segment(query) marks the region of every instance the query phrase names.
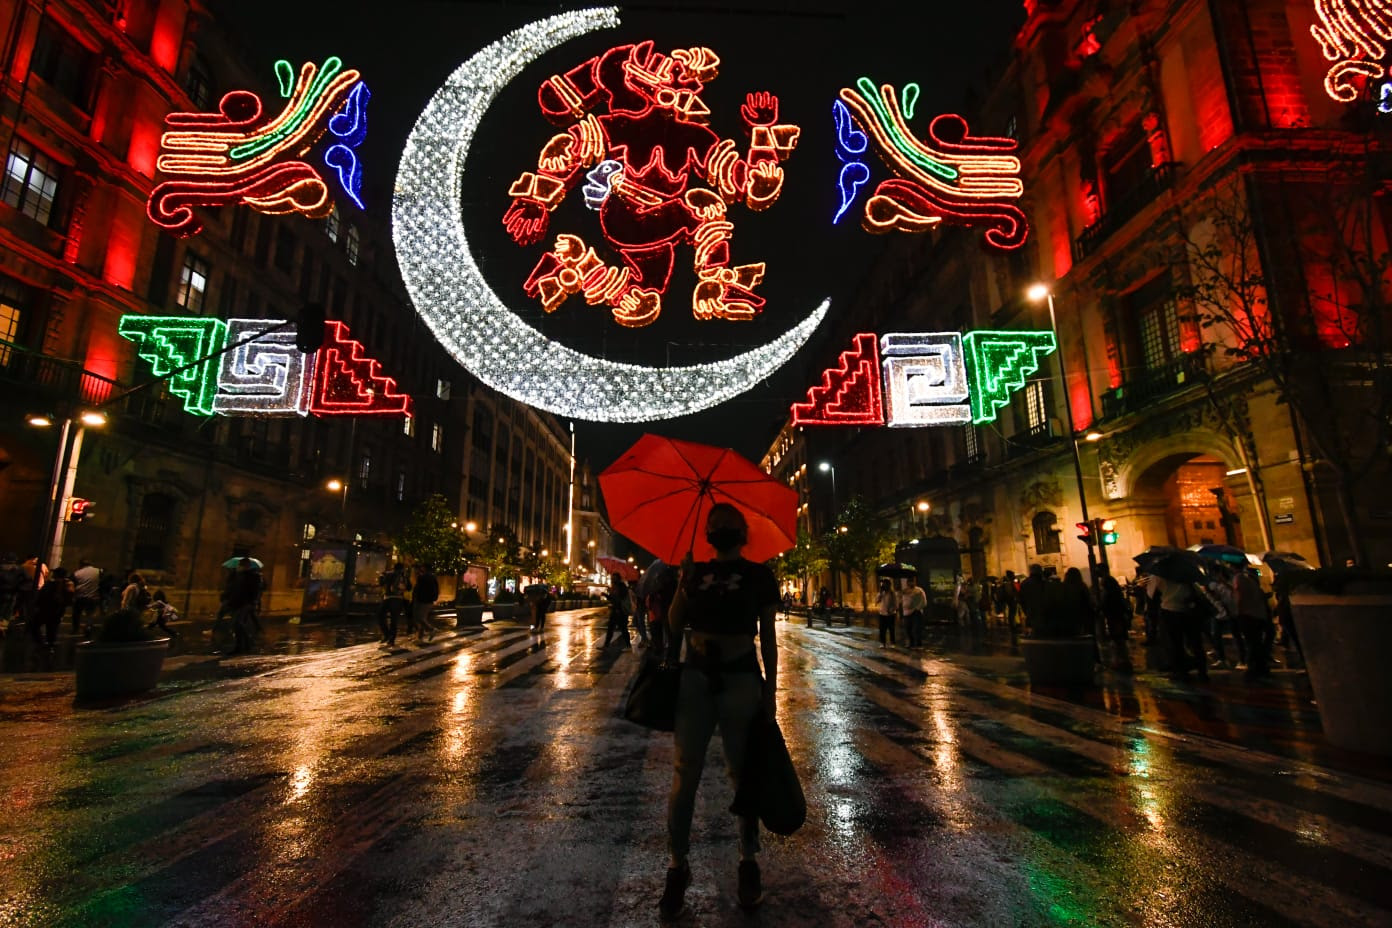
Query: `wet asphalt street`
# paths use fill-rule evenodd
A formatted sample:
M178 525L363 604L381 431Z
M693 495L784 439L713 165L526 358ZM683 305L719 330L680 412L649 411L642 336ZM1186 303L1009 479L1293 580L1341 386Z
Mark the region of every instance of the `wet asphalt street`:
M391 651L345 639L337 650L218 659L216 674L191 657L177 664L154 696L114 706L74 708L70 674L17 674L0 679L0 790L6 822L0 829L0 925L35 926L608 926L653 925L666 862L664 811L672 764L671 738L633 727L615 714L641 652L602 648L603 623L595 612L555 615L543 640L508 622ZM1317 717L1299 685L1252 693L1216 674L1212 689L1116 679L1089 693L1029 692L1015 658L881 649L865 629L826 629L781 622L780 720L808 796L808 824L793 838L765 837L763 908L747 916L735 904L736 843L718 737L708 760L693 833L689 926L1258 926L1392 925L1392 774L1384 764L1332 752L1318 735Z

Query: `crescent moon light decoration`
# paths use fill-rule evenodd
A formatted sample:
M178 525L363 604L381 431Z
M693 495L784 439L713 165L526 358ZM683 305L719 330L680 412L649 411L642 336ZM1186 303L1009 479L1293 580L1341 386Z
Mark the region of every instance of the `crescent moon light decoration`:
M744 392L790 359L824 319L830 301L824 301L806 318L773 341L732 358L689 367L654 367L610 361L576 351L548 338L515 315L485 281L470 250L461 213L462 178L469 149L480 122L497 94L532 61L573 37L620 24L617 8L597 8L560 14L522 27L479 51L455 71L429 101L408 138L398 169L393 204L393 236L402 276L415 307L441 344L484 383L522 402L569 417L598 421L634 422L675 417L713 406Z

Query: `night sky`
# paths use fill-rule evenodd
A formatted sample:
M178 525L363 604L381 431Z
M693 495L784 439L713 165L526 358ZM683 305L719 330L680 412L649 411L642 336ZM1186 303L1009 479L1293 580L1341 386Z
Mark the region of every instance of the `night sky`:
M540 59L498 97L480 129L466 167L462 204L472 247L491 285L521 316L553 338L594 355L645 363L691 364L736 354L782 333L828 296L834 312L847 306L884 242L865 234L850 217L833 227L837 170L830 105L838 90L863 75L898 85L917 80L924 91L913 123L924 126L938 112L960 109L966 96L1007 53L1023 14L1021 0L901 4L820 0L727 1L624 6L621 26L574 40ZM572 232L599 246L599 222L581 205L577 189L553 215L544 242L523 249L507 238L500 221L512 180L534 166L538 150L557 129L540 116L535 95L540 81L612 46L649 38L659 50L706 44L721 56L720 75L704 91L715 132L744 142L738 109L748 91L767 90L781 98L780 120L803 127L797 150L783 166L787 175L781 199L764 214L733 206L732 263L768 262L760 292L769 302L760 319L747 323L691 319L691 249L682 246L660 320L638 331L621 328L603 310L575 297L549 317L521 291L522 282L557 233ZM365 197L369 211L389 215L391 186L404 137L430 97L455 68L481 47L513 28L578 4L425 2L328 3L315 0L223 0L224 16L264 64L268 81L275 57L320 61L334 53L362 72L373 94L364 149ZM581 455L600 469L646 431L733 447L757 460L788 412L840 349L815 337L790 363L745 395L704 413L662 422L632 425L576 423Z

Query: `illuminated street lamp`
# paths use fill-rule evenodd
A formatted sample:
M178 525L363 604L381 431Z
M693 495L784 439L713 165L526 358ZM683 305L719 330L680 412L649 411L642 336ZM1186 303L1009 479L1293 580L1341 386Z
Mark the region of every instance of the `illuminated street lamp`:
M44 530L49 541L41 556L42 562L51 567L60 566L65 542L67 515L74 488L86 428L100 428L107 424L107 415L96 410L84 410L78 414L76 420L70 415L64 418L53 469ZM38 428L50 428L54 422L54 417L46 414L31 414L26 417L28 425Z
M1086 498L1080 451L1071 405L1070 389L1067 375L1064 349L1060 341L1056 353L1063 390L1064 408L1070 440L1081 513L1083 522L1090 522ZM1051 332L1058 338L1053 294L1050 287L1041 282L1031 285L1025 294L1033 302L1047 301ZM1098 587L1097 564L1093 546L1088 544L1087 551L1090 574L1094 588Z
M471 533L477 530L478 527L476 522L472 521L465 522L464 528L466 532Z
M325 487L329 492L340 493L340 517L345 537L347 537L348 529L346 519L346 505L349 489L349 479L331 478L325 483Z

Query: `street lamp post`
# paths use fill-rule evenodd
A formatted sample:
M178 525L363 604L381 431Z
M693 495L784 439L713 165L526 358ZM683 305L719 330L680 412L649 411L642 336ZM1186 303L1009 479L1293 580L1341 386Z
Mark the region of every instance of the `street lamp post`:
M73 494L85 432L87 427L100 428L108 422L105 413L89 410L81 413L76 421L70 416L64 417L55 459L44 526L44 543L40 555L41 562L51 567L61 566L66 533L65 510ZM49 416L30 415L28 419L29 424L38 427L51 427L52 420Z
M819 463L818 468L821 472L830 474L831 484L832 519L833 525L837 519L837 502L836 495L835 466L831 462L823 460ZM834 566L832 570L833 590L833 597L839 603L839 573Z
M927 500L921 500L916 503L915 509L918 515L917 519L918 523L918 533L921 537L926 531L926 518L931 506Z
M1083 522L1090 522L1082 468L1080 449L1074 423L1064 349L1060 341L1057 347L1058 368L1063 388L1064 408L1071 447L1077 489ZM1058 331L1055 315L1054 297L1051 288L1041 282L1029 286L1027 297L1034 302L1046 300L1049 314L1050 328L1057 341ZM1097 563L1094 546L1089 543L1087 550L1089 573L1094 590L1098 588ZM1100 544L1101 539L1096 539L1096 543Z
M326 481L325 488L331 492L340 493L340 520L345 537L350 541L354 540L348 537L349 530L346 518L346 509L350 480L346 478L341 480L336 477Z

